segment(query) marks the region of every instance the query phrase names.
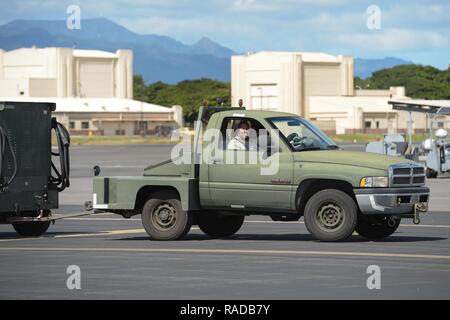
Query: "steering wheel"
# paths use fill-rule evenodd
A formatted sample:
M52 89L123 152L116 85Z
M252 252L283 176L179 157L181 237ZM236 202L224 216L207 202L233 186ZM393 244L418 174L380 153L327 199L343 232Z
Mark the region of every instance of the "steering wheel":
M296 133L291 133L291 134L287 136L287 138L288 140L295 149L303 149L311 147L314 145L314 140L306 136L301 137Z
M305 137L300 137L297 132L296 134L295 132L290 134L287 137L288 140L294 148L300 147L305 144L302 142L307 138Z

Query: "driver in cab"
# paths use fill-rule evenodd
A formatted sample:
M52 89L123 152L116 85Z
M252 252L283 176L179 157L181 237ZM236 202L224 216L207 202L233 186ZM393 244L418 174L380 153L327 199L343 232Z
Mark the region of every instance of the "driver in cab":
M228 144L227 149L230 150L242 150L246 151L251 150L256 150L256 144L252 143L255 142L251 138L249 132L250 127L248 122L244 120L239 123L239 124L234 136L230 141Z

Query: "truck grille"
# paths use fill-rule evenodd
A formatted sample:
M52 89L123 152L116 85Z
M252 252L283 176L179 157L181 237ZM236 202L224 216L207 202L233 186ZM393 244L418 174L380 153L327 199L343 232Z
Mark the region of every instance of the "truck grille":
M410 164L397 164L393 165L389 168L389 172L390 186L396 187L421 186L425 184L425 174L424 167L417 164Z

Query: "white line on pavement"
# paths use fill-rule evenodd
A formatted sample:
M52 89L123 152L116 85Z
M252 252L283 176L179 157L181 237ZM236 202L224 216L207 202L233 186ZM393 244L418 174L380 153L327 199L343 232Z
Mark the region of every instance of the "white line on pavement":
M197 254L242 254L285 255L299 255L326 256L381 257L384 258L401 258L433 260L450 260L450 256L446 255L411 254L407 253L383 253L377 252L325 251L311 251L289 250L263 250L217 249L200 249L184 248L180 249L168 248L88 248L62 247L58 248L34 247L0 247L0 251L42 251L55 252L59 251L88 252L119 252L152 253L177 253L186 254L190 253Z

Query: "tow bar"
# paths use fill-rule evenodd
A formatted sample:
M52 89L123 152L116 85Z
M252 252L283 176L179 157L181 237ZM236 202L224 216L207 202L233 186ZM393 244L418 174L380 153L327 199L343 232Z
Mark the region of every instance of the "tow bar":
M90 215L90 213L88 212L80 212L82 213L64 214L51 214L51 213L45 216L44 216L40 214L39 216L35 217L8 217L3 220L0 224L5 223L9 224L14 223L36 222L42 222L49 221L53 223L54 224L56 220L79 217L84 216Z

